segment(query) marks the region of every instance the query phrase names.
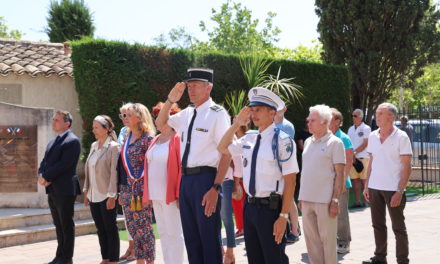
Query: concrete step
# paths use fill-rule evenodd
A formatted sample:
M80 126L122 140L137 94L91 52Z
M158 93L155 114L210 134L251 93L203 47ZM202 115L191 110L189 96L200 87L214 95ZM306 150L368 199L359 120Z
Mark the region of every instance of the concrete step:
M32 243L56 239L56 233L55 228L53 224L42 224L44 225L25 226L25 227L9 229L0 231L0 248L12 246ZM94 233L96 233L96 229L93 219L86 219L84 220L79 220L75 221L75 234L76 236ZM123 216L118 216L118 226L120 229L124 228L124 220Z
M0 231L4 230L20 228L25 227L43 225L48 225L53 223L51 214L50 209L46 208L42 209L28 208L0 208ZM81 220L92 219L90 209L89 207L85 207L82 203L75 203L74 221Z

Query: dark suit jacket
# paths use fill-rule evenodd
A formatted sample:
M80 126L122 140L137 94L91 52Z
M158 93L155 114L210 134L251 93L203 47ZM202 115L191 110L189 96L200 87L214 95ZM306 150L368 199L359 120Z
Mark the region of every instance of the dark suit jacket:
M44 158L41 162L38 173L42 175L45 180L52 183L46 189L46 193L66 195L77 195L81 193L77 174L75 173L81 150L80 142L77 136L70 130L57 141L55 139L50 142L47 147Z

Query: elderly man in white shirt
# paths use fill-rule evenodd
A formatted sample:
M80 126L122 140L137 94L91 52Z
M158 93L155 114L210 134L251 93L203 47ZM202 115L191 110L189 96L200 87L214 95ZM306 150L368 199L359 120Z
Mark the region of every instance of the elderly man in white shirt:
M393 125L397 115L397 109L392 103L382 103L376 111L376 119L379 129L374 131L370 134L367 152L371 153L367 175L367 184L364 189L364 196L367 202L371 203L371 215L374 232L376 248L374 254L375 256L362 263L367 264L382 264L387 263L386 259L387 253L387 240L386 209L387 207L392 223L392 227L396 240L396 256L398 264L405 264L409 263L409 258L408 237L405 223L404 210L406 202L405 189L407 185L411 171L411 162L412 152L410 140L406 133Z
M342 192L344 181L344 169L346 161L344 143L329 130L329 126L332 116L331 109L325 105L317 105L310 108L310 113L307 119L309 130L313 135L306 140L304 144L304 150L302 156L303 161L300 192L299 196L300 206L303 216L303 225L309 260L313 264L337 264L337 216L339 213L339 199Z
M350 127L347 134L352 142L354 155L353 162L357 159L363 164L363 170L359 172L356 170L354 166L351 169L349 174L352 181L355 193L356 202L353 206L354 208L359 207L364 207L365 205L361 203L362 185L366 186L365 185L367 169L369 161L369 155L366 150L368 143L368 138L371 132L371 128L363 122L364 112L360 109L355 109L352 114L353 126Z

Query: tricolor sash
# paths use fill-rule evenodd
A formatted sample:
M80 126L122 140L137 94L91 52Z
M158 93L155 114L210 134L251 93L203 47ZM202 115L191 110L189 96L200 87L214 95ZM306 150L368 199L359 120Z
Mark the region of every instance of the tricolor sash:
M137 200L135 198L136 190L136 186L139 181L143 178L144 163L142 163L142 167L141 167L138 172L135 176L134 170L131 164L130 160L128 156L128 149L130 142L132 134L131 131L123 146L123 148L121 154L121 158L123 166L126 172L129 177L133 182L132 191L132 198L130 206L131 211L140 211L142 208L142 204L140 194L136 195Z

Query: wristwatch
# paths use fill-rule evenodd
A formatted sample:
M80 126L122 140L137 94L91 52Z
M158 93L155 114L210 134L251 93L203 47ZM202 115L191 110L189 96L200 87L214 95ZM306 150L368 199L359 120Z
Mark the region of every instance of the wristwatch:
M280 213L279 216L282 217L284 217L287 221L288 219L288 213Z
M402 190L398 189L397 192L401 193L399 194L404 194L405 193L405 189Z
M338 204L339 203L339 199L337 198L332 198L332 200L330 200Z
M220 184L213 184L212 188L214 188L217 192L221 192L222 188Z

